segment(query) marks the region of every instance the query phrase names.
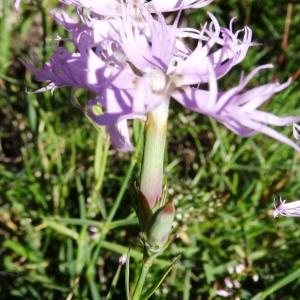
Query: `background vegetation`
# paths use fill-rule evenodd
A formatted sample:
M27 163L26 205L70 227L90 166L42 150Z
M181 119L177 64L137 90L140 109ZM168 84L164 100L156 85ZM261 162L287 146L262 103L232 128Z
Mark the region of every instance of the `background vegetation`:
M133 123L133 132L137 147L134 154L121 154L110 147L104 129L96 130L72 103L69 89L42 94L26 94L26 89L32 91L41 86L33 80L19 59L31 56L45 61L53 51L55 44L53 40L57 35L67 35L50 20L49 10L56 5L54 0L25 1L19 16L12 10L12 1L2 0L0 32L0 238L0 299L125 299L125 268L118 260L131 246L130 274L132 281L139 269L142 250L138 241L139 230L131 206L131 197L128 186L138 178L141 148L138 142L142 131L141 124ZM174 231L177 237L164 255L157 260L147 280L149 288L165 269L173 257L182 254L179 261L152 299L219 299L215 292L221 289L231 293L230 299L299 299L300 283L300 239L299 220L291 218L272 219L273 201L281 196L291 201L299 198L300 177L299 156L290 148L261 135L248 139L238 138L214 121L186 110L172 102L169 135L166 174L170 194L178 207ZM299 79L300 69L300 6L297 2L268 0L262 1L231 0L215 2L205 9L186 14L184 21L196 26L208 19L206 10L213 12L225 26L233 16L238 16L236 28L247 24L253 29L255 41L262 44L252 48L246 60L221 82L222 86L227 89L237 82L242 69L247 72L257 65L272 62L276 65L274 71L262 73L253 85L277 78L285 80L292 75L296 81L290 87L265 106L265 109L281 114L299 114L300 96ZM82 92L79 96L83 103L89 96ZM285 134L292 136L292 128L285 128Z

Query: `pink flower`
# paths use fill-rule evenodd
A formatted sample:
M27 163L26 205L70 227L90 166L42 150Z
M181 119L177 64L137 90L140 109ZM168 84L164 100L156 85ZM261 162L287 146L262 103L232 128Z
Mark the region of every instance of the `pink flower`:
M14 6L16 11L18 11L19 12L21 0L15 0Z
M153 6L155 10L155 11L164 12L168 12L173 11L182 10L190 8L201 8L209 4L214 0L169 0L165 1L157 0L151 0L153 1L149 1L149 7Z
M232 292L224 290L225 289L217 289L216 291L216 295L224 298L230 298L228 297L232 296Z
M133 1L127 1L127 5L131 7L132 11L143 7L147 8L150 12L168 12L187 9L190 8L201 8L211 3L214 0L163 0L165 1L157 0L148 1L142 0L135 0ZM122 7L126 1L120 0L65 0L61 0L63 3L76 6L78 8L87 8L92 12L105 17L114 17L122 15Z
M230 289L232 289L234 287L233 283L230 278L225 278L224 281L225 286Z
M172 96L183 105L194 111L207 115L214 118L218 121L223 124L233 132L238 135L248 137L258 132L262 133L271 137L294 148L296 151L300 151L300 147L291 140L270 127L270 125L277 126L283 126L290 125L300 120L300 116L289 117L279 117L273 114L259 110L257 109L272 97L276 93L281 91L287 87L292 81L289 81L283 84L276 83L270 83L253 88L247 91L243 91L248 83L260 70L273 67L271 65L265 65L257 68L246 77L241 79L239 85L225 92L218 91L216 77L212 70L210 76L210 90L208 91L195 88L186 89L184 94L180 91Z
M280 216L283 216L300 217L300 200L294 201L295 202L286 203L286 200L282 200L280 197L280 205L274 208L273 217L276 218Z
M171 97L177 98L184 97L190 90L189 85L209 82L213 68L220 78L222 77L235 65L242 60L251 44L251 30L245 27L245 36L243 40L238 40L238 34L234 34L231 29L221 28L215 18L211 15L212 21L208 28L204 27L202 31L198 31L199 43L194 51L186 47L184 51L177 48L177 36L184 33L178 31L177 25L179 14L173 25L167 25L163 16L158 13L158 20L146 10L142 8L141 15L148 23L141 33L140 22L131 18L127 10L123 17L123 23L120 29L120 52L124 54L129 65L128 75L133 76L131 81L127 79L127 87L123 80L113 81L102 97L98 97L98 103L105 107L105 114L98 116L93 115L92 106L89 105L88 114L98 125L111 125L121 118L130 118L134 115L143 115L159 106L162 102ZM189 103L185 103L179 100L180 103L189 108ZM212 51L214 45L218 45L218 50Z
M288 86L290 81L283 84L271 83L244 91L247 84L261 69L271 68L271 64L257 68L240 82L237 86L225 92L219 91L217 81L244 59L250 46L252 46L252 33L249 27L233 32L233 19L228 29L221 27L214 16L210 14L211 22L198 30L187 28L178 28L179 13L171 25L167 24L165 17L159 12L152 13L146 6L136 7L138 13L132 16L132 3L121 3L121 17L102 19L93 15L85 16L78 10L79 21L72 18L62 11L53 11L54 19L72 33L72 41L77 50L73 53L59 46L50 61L41 70L28 63L26 65L39 81L49 81L49 85L38 91L43 91L63 86L87 89L96 95L86 106L86 115L98 125L108 126L114 145L127 152L133 148L129 138L127 120L135 118L144 118L147 113L157 108L172 97L186 108L214 118L235 133L246 137L260 132L289 145L299 151L299 146L288 138L269 127L290 125L300 120L300 117L279 117L257 109L275 94ZM80 1L66 0L66 4L85 5L99 9L120 4L120 1ZM179 1L177 5L194 6L204 5L210 1ZM195 39L198 43L194 49L189 48L183 40L187 37ZM98 105L104 108L104 114L98 114L93 108ZM209 90L194 87L209 82ZM160 5L155 0L148 5ZM175 1L168 2L174 9Z

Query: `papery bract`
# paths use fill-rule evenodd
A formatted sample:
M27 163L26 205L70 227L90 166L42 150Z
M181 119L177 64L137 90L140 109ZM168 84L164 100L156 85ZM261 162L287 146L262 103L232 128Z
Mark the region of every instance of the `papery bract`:
M169 237L172 228L172 224L174 220L175 210L174 205L170 202L165 205L157 210L152 217L147 233L149 242L150 243L154 246L163 246L167 241Z

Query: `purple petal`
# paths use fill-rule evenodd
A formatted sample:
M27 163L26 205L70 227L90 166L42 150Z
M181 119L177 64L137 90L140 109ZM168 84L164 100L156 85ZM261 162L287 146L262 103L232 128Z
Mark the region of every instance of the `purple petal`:
M115 125L108 127L108 129L111 139L112 144L119 150L125 152L132 151L134 150L134 146L132 144L130 140L129 132L127 122L127 120L121 120Z
M281 215L281 216L296 217L300 217L300 200L294 201L295 202L286 203L286 200L282 200L280 197L280 205L274 208L273 217L276 218Z
M187 87L183 88L179 88L172 93L172 97L182 105L187 108L193 111L204 114L209 116L213 114L213 110L206 109L210 107L209 101L210 95L209 91L207 91L199 89Z
M296 150L298 152L300 151L300 147L294 142L282 134L281 134L272 128L269 127L261 123L254 121L250 119L245 116L244 118L242 117L239 118L239 122L244 126L269 136L279 141L279 142L284 143L290 146Z
M120 31L123 49L131 64L132 64L138 69L142 71L148 68L158 68L166 71L174 53L176 32L179 14L172 26L168 26L162 15L158 13L158 21L146 10L141 8L140 13L147 23L146 27L142 29L141 24L130 16L129 7L127 7L122 16L123 22Z
M214 0L170 0L166 1L156 0L152 0L149 4L150 8L152 6L154 7L156 11L165 12L180 10L191 8L201 8L209 4Z
M15 0L14 6L16 11L19 12L21 0Z
M78 8L86 8L93 12L98 14L102 16L118 16L121 14L121 10L120 3L118 0L100 0L102 1L96 0L59 0L62 2L68 5L74 5Z
M201 32L198 33L199 37L199 41L197 46L194 51L187 55L186 59L179 60L176 72L180 77L179 84L183 85L188 84L195 84L209 81L209 63L213 66L217 79L225 75L236 65L244 59L250 46L254 44L251 41L252 37L252 33L251 29L247 27L235 33L232 32L232 23L229 30L220 26L216 18L210 13L211 22L208 27L204 26ZM185 34L188 36L195 36L195 31L190 34L186 31ZM244 37L239 40L239 36L242 31L244 33ZM214 47L218 47L218 50L214 51Z
M283 117L279 117L271 113L260 111L256 111L251 114L251 118L256 121L276 126L284 126L291 125L295 122L299 122L300 120L300 116L293 116Z

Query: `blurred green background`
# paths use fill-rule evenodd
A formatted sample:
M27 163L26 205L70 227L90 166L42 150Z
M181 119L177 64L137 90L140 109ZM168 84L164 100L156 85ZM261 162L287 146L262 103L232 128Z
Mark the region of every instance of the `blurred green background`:
M125 268L118 260L131 246L130 274L132 281L139 270L142 255L138 226L131 207L130 183L138 179L141 147L137 146L134 154L122 154L111 148L104 129L96 130L72 103L69 89L59 89L52 94L28 94L25 89L32 91L42 86L33 80L22 64L19 58L34 57L45 62L54 51L56 35L67 37L66 33L51 20L48 12L57 4L54 0L24 1L19 15L12 9L12 1L1 0L0 45L0 273L0 299L125 299ZM300 156L287 146L261 135L248 139L238 138L212 120L184 109L173 102L170 116L166 177L170 195L176 204L177 212L174 231L178 237L154 266L147 280L148 288L160 276L174 257L181 253L180 261L151 299L223 299L215 293L220 290L228 292L228 299L300 299L300 220L293 218L272 219L273 200L282 197L290 202L300 197ZM300 5L298 1L252 0L216 1L205 9L185 12L184 21L196 27L209 19L205 11L212 11L223 25L227 25L233 16L237 16L236 29L248 24L252 28L255 42L261 44L250 49L246 60L221 81L222 88L230 88L237 82L242 70L249 72L257 65L271 62L275 64L274 70L262 72L250 85L260 84L278 78L283 81L292 75L295 81L288 89L275 97L263 108L280 115L299 114L300 98L299 76L300 72ZM137 145L142 133L142 124L134 121L133 134ZM82 91L78 96L83 104L88 99L88 95ZM282 130L292 138L292 127Z

